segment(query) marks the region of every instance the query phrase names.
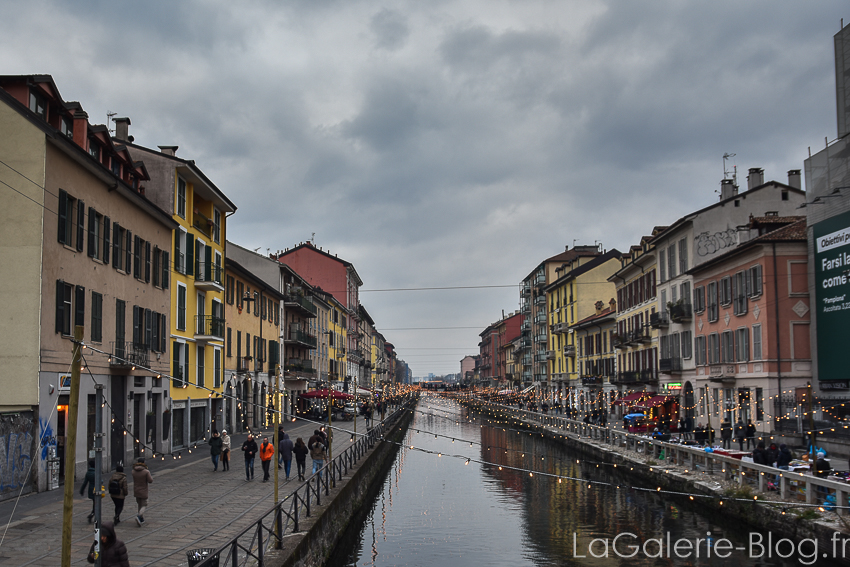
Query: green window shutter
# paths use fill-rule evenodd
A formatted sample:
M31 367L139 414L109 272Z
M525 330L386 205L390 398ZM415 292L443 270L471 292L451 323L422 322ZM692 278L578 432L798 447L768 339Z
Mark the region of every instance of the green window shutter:
M194 252L195 244L194 239L191 234L187 234L186 239L186 262L185 266L187 275L194 275Z
M205 246L205 260L204 277L204 281L212 281L212 276L211 278L212 270L212 248L209 246Z

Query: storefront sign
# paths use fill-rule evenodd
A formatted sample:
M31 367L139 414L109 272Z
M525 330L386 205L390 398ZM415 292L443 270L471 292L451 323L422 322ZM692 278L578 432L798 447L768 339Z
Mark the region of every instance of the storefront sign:
M172 408L175 409L185 409L186 407L186 401L184 400L180 401L172 400Z
M832 381L824 381L819 384L820 390L846 390L850 389L850 381L846 380L836 380Z
M815 288L815 301L812 307L817 312L817 341L818 377L820 381L842 381L846 384L848 376L846 350L846 330L850 321L850 212L846 212L813 225Z
M670 390L681 390L682 388L682 384L680 383L668 383L666 387Z
M195 408L196 407L206 407L207 405L207 400L193 400L192 399L190 408L191 407Z

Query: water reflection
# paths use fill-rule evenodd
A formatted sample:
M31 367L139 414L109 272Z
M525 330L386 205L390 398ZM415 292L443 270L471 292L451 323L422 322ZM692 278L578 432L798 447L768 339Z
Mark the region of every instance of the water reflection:
M662 495L631 489L630 478L608 467L599 467L534 434L519 432L474 414L451 401L431 396L422 398L404 443L375 500L371 504L363 522L354 528L328 564L353 566L418 565L474 566L481 565L800 565L795 561L750 559L748 551L733 550L729 558L704 557L710 544L722 537L747 548L746 528L721 527L687 503L672 502ZM628 554L630 545L657 538L673 543L681 539L702 540L699 559L683 545L679 549L686 558L676 558L675 550L661 558L646 557L641 550L634 558L619 558L609 546L609 558L590 558L587 548L597 537L610 542L620 533L635 534L621 538L618 550ZM561 480L538 473L546 473L583 480ZM592 550L599 554L605 548L597 541ZM653 555L658 547L649 543L647 551Z

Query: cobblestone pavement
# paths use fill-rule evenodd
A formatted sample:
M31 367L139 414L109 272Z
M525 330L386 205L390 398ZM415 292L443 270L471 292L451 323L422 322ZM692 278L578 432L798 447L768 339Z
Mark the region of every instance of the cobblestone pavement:
M217 547L236 536L273 505L273 469L270 483L262 482L263 471L258 457L255 461L254 479L246 482L244 461L240 448L247 435L231 435L233 448L230 470L213 472L207 445L200 445L189 454L184 450L182 459L148 460L153 480L144 526L139 527L134 520L136 504L132 494L132 483L116 533L127 545L131 567L154 565L188 566L186 551L197 548ZM0 537L4 537L0 550L0 566L56 566L60 564L63 496L62 489L21 498L13 515L14 500L0 503ZM93 525L87 523L87 516L91 509L90 500L79 496L80 481L75 487L71 565L88 565L86 557L93 539ZM354 422L334 422L333 455L349 444ZM300 421L285 425L285 430L293 440L300 436L306 441L319 424ZM296 465L293 459L291 478L286 482L283 469L279 470L279 498L283 498L298 486ZM112 520L114 507L110 497L101 500L103 520ZM356 431L365 433L368 423L360 416ZM258 445L266 433L271 439L273 432L270 428L259 433ZM312 461L308 457L308 478Z

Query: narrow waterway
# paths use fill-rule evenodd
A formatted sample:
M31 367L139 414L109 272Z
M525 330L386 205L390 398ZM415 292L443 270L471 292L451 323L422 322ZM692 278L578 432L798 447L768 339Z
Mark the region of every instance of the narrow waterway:
M685 498L673 501L663 495L630 488L631 478L608 465L585 461L539 435L515 430L472 413L450 400L426 395L420 402L405 441L373 502L361 514L362 522L351 528L327 565L366 566L419 565L423 566L564 565L790 565L814 564L813 546L787 540L776 548L772 558L758 556L761 549L751 543L760 540L767 545L767 534L750 535L746 527L731 525L722 518L708 518ZM539 472L583 480L559 480ZM794 551L787 561L775 557ZM829 550L820 549L815 556L819 559Z

